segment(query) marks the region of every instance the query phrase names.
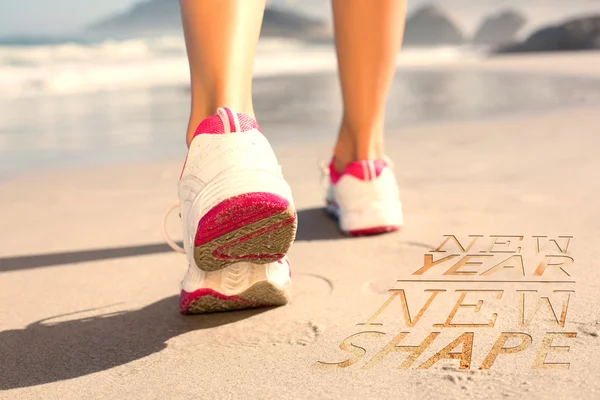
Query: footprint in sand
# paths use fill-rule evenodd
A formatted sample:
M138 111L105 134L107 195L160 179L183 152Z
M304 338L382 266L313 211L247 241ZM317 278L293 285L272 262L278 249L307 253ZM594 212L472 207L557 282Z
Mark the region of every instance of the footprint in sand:
M234 323L218 324L210 329L200 330L189 332L183 337L170 343L171 349L189 351L190 346L202 348L205 352L218 347L266 347L291 345L296 346L305 346L314 342L324 329L320 322L306 319L296 320L289 307L239 311L227 315L248 315L248 318L241 318ZM334 288L333 283L327 277L317 274L297 272L293 272L292 305L296 303L303 303L304 299L312 299L331 296ZM199 319L222 318L221 314L216 316L205 315L193 318Z
M259 347L268 348L279 346L305 346L314 342L324 330L323 325L317 321L309 320L293 320L276 318L272 316L256 316L246 320L213 328L209 330L201 330L188 333L184 336L170 342L169 347L175 351L183 351L187 352L194 348L207 352L216 351L217 348L255 348Z
M292 272L293 290L293 298L311 296L309 297L322 296L328 296L332 294L334 289L334 286L332 281L326 277L318 274L308 273L302 273L300 272L296 273Z

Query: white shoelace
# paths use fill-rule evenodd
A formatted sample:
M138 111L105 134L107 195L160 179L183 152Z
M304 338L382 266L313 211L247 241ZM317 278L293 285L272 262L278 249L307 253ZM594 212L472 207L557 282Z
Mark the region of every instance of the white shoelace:
M173 210L178 209L180 205L179 201L174 201L165 212L162 223L162 233L163 237L168 245L176 252L183 254L185 254L185 249L181 247L174 241L173 241L169 235L166 227L168 218L173 211Z
M328 178L330 174L329 165L329 163L325 161L321 161L318 163L318 167L321 173L321 174L319 182L320 186L325 189L328 183L327 177Z

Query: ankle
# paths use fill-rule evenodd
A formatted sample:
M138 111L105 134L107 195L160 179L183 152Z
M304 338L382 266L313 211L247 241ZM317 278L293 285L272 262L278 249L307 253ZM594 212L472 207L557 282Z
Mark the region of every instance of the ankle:
M334 168L340 173L346 166L352 162L373 159L379 159L383 156L382 141L381 139L382 135L380 130L376 131L370 130L359 132L353 131L342 125L334 151Z

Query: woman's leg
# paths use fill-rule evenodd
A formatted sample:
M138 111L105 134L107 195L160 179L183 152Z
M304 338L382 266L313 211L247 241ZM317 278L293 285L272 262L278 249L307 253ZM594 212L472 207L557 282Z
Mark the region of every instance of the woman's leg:
M385 105L395 69L396 55L401 45L404 28L406 5L406 0L332 0L338 61L344 108L343 117L335 150L335 167L339 172L350 162L378 158L383 155L383 134Z
M189 62L192 88L192 105L186 140L189 145L196 128L201 121L215 113L218 107L230 107L242 113L254 116L251 91L254 58L264 12L265 0L181 0L182 18Z
M186 254L189 267L183 280L180 298L180 311L185 314L233 310L250 307L283 305L290 299L290 265L285 256L294 241L297 219L290 187L281 175L281 169L270 145L253 118L251 90L253 63L266 0L181 0L182 16L192 79L192 110L187 134L188 152L179 181L178 193L184 245L183 250L168 240L172 247Z

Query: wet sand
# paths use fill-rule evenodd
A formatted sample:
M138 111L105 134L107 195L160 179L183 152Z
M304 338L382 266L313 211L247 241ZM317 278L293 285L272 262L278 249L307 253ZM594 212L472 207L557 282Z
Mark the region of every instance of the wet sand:
M140 90L83 94L64 96L0 100L0 107L5 115L0 121L0 180L24 174L40 168L69 170L80 167L162 161L183 158L185 154L185 146L180 133L185 131L190 104L188 89L183 87L159 87ZM575 62L566 65L565 56L555 56L557 62L546 62L546 56L525 57L511 63L511 57L495 58L477 62L468 60L435 66L402 66L396 75L389 99L386 122L389 136L397 135L401 130L412 126L456 120L475 120L494 116L551 112L558 109L600 105L600 77L586 72L594 62L594 58L584 52L575 73L565 73ZM334 141L341 113L338 78L333 71L312 74L257 77L254 86L255 109L261 126L271 141L292 146L297 142Z

